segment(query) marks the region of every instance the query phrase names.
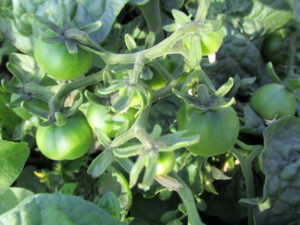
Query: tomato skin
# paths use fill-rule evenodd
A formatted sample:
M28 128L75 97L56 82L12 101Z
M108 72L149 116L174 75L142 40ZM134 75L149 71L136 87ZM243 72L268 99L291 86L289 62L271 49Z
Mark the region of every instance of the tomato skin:
M239 121L236 113L232 107L228 107L223 109L217 110L209 110L205 112L201 112L196 108L184 103L180 108L178 114L178 125L179 130L186 130L188 131L186 135L200 135L200 140L197 144L187 147L187 149L194 153L198 155L209 157L219 155L225 153L231 149L234 145L237 139L239 132Z
M202 35L201 37L201 41L202 55L208 55L217 52L221 46L223 41L223 34L221 30L217 30L219 31L207 33Z
M46 127L38 127L36 135L36 139L38 147L42 153L47 157L53 160L71 160L79 158L85 154L88 150L92 143L93 139L93 133L91 129L83 115L75 115L75 116L68 118L66 123L62 126L53 125Z
M255 112L265 119L271 120L275 118L275 117L279 118L288 115L294 115L296 112L296 99L294 95L286 89L283 85L275 83L270 83L272 84L267 84L260 87L256 91L251 98L250 101L251 106Z
M287 61L288 56L286 55L284 51L286 47L284 40L285 36L284 32L281 30L282 31L278 31L274 32L267 36L263 42L261 52L263 56L263 57L266 61L270 61L277 64L285 64Z
M156 175L164 175L170 172L173 168L175 164L175 160L176 160L174 152L160 152L159 154L157 167L156 171Z
M73 79L82 75L88 71L91 65L92 61L92 54L89 52L78 47L78 51L77 54L70 54L66 47L63 43L46 43L40 38L35 41L34 47L34 56L36 60L42 69L50 75L55 78L59 80L68 80Z
M116 114L110 111L110 108L107 106L98 105L91 103L88 108L87 111L87 115L86 113L87 120L90 126L94 129L98 128L99 129L106 134L107 134L108 137L113 138L117 133L126 121L130 122L129 123L129 126L131 126L135 119L135 116L136 110L129 108L126 112L122 113L123 114L119 113Z

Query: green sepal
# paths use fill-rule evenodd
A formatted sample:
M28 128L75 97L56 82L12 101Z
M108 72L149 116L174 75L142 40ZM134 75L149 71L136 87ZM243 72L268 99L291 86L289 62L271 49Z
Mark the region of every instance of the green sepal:
M176 9L173 9L171 12L173 17L174 17L176 23L180 25L183 25L191 22L191 20L189 16L188 16L184 13Z
M118 80L118 83L113 84L106 88L101 89L100 88L97 92L102 95L107 95L118 91L122 88L126 86L127 85L123 82L121 81L123 80Z
M203 0L199 1L199 3L197 11L195 18L195 22L196 21L201 23L205 21L208 11L210 4L210 0Z
M147 49L153 47L155 43L156 37L154 32L150 31L147 36L145 42L145 49Z
M163 141L161 142L165 144L160 146L159 147L159 151L169 152L192 145L193 145L199 142L200 138L200 136L198 135L190 136L186 136L184 135L188 132L186 131L180 131L173 134L168 134L161 137L157 140Z
M129 185L131 189L137 182L138 178L144 167L145 158L145 154L140 154L132 168L130 172L130 180Z
M137 48L137 45L135 41L131 35L127 33L126 35L125 33L125 38L124 36L126 46L129 51L133 51L134 50Z
M90 23L80 28L80 30L85 31L87 33L91 33L95 32L101 28L103 24L102 23L101 21L97 21Z
M202 57L201 40L200 36L196 35L193 35L189 37L189 45L188 52L189 58L187 59L188 61L188 63L191 68L195 68L196 66L200 64Z
M105 148L108 148L110 144L112 141L107 135L106 133L97 128L94 130L97 137L97 139L101 145L102 144Z
M137 186L145 191L149 190L151 185L154 181L156 173L157 164L158 158L158 151L151 151L147 154L146 159L148 163L146 167L142 183Z
M108 150L104 150L106 151L101 152L92 162L88 168L87 172L94 178L96 178L102 175L109 166L113 163L115 158L113 154L111 154Z
M66 40L64 41L66 42L64 42L69 54L74 54L75 56L78 52L78 48L75 42L74 41Z
M230 91L234 84L234 81L232 77L229 77L228 81L217 89L215 92L215 96L218 97L222 97L224 96Z
M72 106L67 110L63 113L68 117L70 116L77 112L83 101L83 95L81 91L78 91L79 95L79 98L75 101L74 101Z
M87 90L85 90L84 94L86 98L87 98L89 102L97 105L107 105L108 98L107 100L107 98L100 95L98 95L94 93Z
M281 84L282 84L282 82L278 75L276 73L273 66L272 62L268 62L267 65L267 69L269 77L276 83Z
M114 148L113 151L114 155L115 155L120 158L125 158L139 155L140 154L142 149L143 149L143 146L140 144L136 145L134 145L126 147Z
M39 15L34 15L34 19L35 19L40 23L44 25L53 31L57 33L62 33L63 29L62 31L62 28L61 28L49 20L44 17L38 16Z
M42 109L39 107L27 101L23 101L21 104L21 106L25 108L28 112L37 116L47 119L49 116L49 111L47 110Z
M129 107L132 100L134 96L135 92L134 88L133 88L127 87L129 88L126 88L124 92L123 92L121 96L120 95L112 105L112 107L113 111L118 112L122 111L128 108Z

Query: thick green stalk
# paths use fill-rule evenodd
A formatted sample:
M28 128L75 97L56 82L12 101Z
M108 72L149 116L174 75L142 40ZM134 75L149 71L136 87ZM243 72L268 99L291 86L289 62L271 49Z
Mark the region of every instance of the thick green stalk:
M145 63L149 62L156 58L160 57L164 55L173 53L175 51L171 48L173 48L175 44L176 43L187 35L189 35L202 32L201 31L201 25L196 23L190 23L183 26L177 30L171 35L167 38L158 44L150 48L139 52L127 54L118 54L110 52L105 52L105 54L102 53L104 52L100 52L94 51L94 52L102 57L106 64L112 65L117 64L128 64L135 63L137 57L141 57L141 58L145 59Z
M171 175L179 181L183 186L183 188L176 192L179 194L179 195L184 205L188 216L188 220L190 225L205 225L201 220L192 194L191 190L189 188L178 175L174 172L173 171Z
M243 157L237 149L233 148L232 149L231 151L240 162L241 168L245 179L246 187L246 197L249 198L253 198L255 194L254 189L254 185L252 167L252 162L259 153L260 152L260 148L257 148L250 153L246 158ZM252 208L248 208L248 225L252 225L254 224L253 215L253 210Z
M164 39L164 35L161 20L161 16L160 11L159 0L150 0L149 2L143 5L139 6L140 9L145 19L147 26L149 30L150 31L154 32L156 37L156 43L157 43Z

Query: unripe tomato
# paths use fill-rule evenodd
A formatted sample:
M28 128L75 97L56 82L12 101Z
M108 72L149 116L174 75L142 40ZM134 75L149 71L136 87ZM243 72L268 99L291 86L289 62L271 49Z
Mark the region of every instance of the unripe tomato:
M225 153L231 149L234 145L237 139L239 132L239 121L236 113L232 107L228 107L223 109L217 110L209 110L205 112L201 112L195 107L191 106L187 104L183 104L180 108L178 114L178 125L179 130L187 130L187 135L200 135L200 141L196 144L195 144L186 148L197 155L206 156L214 156L219 155Z
M89 69L91 65L92 61L92 57L91 53L85 50L78 47L78 52L75 54L70 54L66 48L65 44L61 43L47 43L40 38L35 41L34 47L34 56L36 60L42 69L47 73L53 77L59 80L70 80L85 74ZM47 30L47 35L52 36L54 34Z
M54 125L46 127L38 127L36 135L36 139L38 147L42 153L47 157L53 160L71 160L76 159L84 155L88 150L92 143L93 139L93 133L84 116L80 114L81 115L76 115L67 119L66 124L60 126Z
M286 49L287 51L287 46L284 40L285 36L284 31L280 30L272 33L267 36L263 42L261 52L263 56L266 61L270 61L277 64L285 64L287 61L288 56L285 51Z
M201 36L201 41L202 55L208 55L217 52L221 46L223 41L223 34L221 30L219 30L215 32L206 33Z
M296 100L295 96L282 85L275 83L264 85L257 89L251 98L250 101L251 106L255 112L265 119L271 120L275 118L279 118L288 115L294 115L296 111Z
M160 152L159 154L157 167L156 170L156 175L164 175L170 172L173 168L175 164L175 156L174 152Z
M88 108L87 111L87 115L86 113L87 120L90 126L94 129L98 128L99 129L106 134L110 138L114 137L127 120L128 124L129 122L129 126L131 126L135 119L134 114L135 116L136 110L130 108L125 112L121 114L122 113L115 113L111 112L109 107L108 106L98 105L91 103Z

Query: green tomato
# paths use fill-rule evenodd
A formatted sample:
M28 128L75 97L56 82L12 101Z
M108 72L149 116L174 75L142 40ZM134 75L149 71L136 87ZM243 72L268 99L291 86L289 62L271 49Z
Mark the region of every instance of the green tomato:
M295 96L282 85L275 83L270 83L272 84L267 84L260 87L256 91L251 98L250 101L251 106L255 112L265 119L271 120L275 118L279 118L288 115L294 115L296 112L296 100Z
M287 62L288 56L285 51L287 48L286 42L284 41L285 37L285 34L283 30L282 30L272 33L267 36L263 42L261 52L263 56L266 61L270 61L277 64L284 64Z
M175 164L175 160L176 160L174 152L160 152L159 154L157 167L156 170L156 175L164 175L170 172L173 168Z
M201 41L202 55L208 55L217 52L221 46L223 41L223 34L221 30L219 30L215 32L206 33L201 36Z
M75 116L68 118L65 125L60 126L54 125L46 127L38 127L36 135L36 139L38 147L42 153L47 157L53 160L73 160L81 157L87 152L93 141L93 133L91 129L83 115L75 115Z
M200 140L197 144L187 147L187 149L194 153L198 155L209 157L219 155L225 153L231 149L234 145L236 143L239 132L239 121L236 113L232 107L228 107L223 109L217 110L210 110L203 112L199 111L196 107L191 106L187 104L183 104L180 108L178 114L178 122L179 130L187 130L187 135L200 135Z
M87 110L87 115L86 113L87 120L90 126L94 129L98 128L100 130L105 133L108 137L113 138L124 124L127 121L130 127L135 120L135 116L136 110L130 108L125 112L121 114L122 113L113 113L108 106L97 105L95 104L90 104Z
M167 80L159 73L155 71L153 71L153 76L151 80L147 80L146 83L150 88L152 91L156 91L161 89L167 84Z
M42 69L50 75L55 78L59 80L68 80L73 79L82 75L86 73L89 69L91 65L92 61L92 54L89 52L78 47L78 52L75 54L70 54L66 48L65 44L61 43L47 43L40 38L35 42L33 52L34 50L34 56L37 61ZM47 31L47 35L52 35L54 34Z

